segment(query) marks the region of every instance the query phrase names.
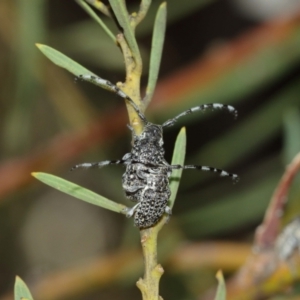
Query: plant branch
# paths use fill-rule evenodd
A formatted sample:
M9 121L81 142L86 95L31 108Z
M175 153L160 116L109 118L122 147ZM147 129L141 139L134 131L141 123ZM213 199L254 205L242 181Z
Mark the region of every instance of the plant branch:
M117 0L109 0L109 2L112 8L117 20L120 27L122 28L124 36L129 47L132 53L132 57L134 60L137 66L142 65L142 62L137 42L134 35L134 31L130 23L130 19L125 3L125 1Z
M163 268L157 261L157 239L159 231L162 229L163 225L168 222L168 216L164 215L160 221L154 226L150 228L144 229L140 231L141 243L143 252L144 262L144 277L138 280L137 285L141 292L144 300L159 300L159 283L160 279L164 272Z
M122 50L124 58L126 71L126 80L124 84L118 83L118 87L124 91L139 107L141 107L140 84L140 80L142 72L142 65L140 61L139 65L133 58L132 52L127 43L123 34L117 34L117 40ZM143 129L143 123L138 116L136 112L130 104L127 104L127 107L130 123L136 133L136 134L140 134Z
M145 269L144 273L144 277L138 280L137 285L141 292L144 300L155 300L159 299L159 282L162 275L164 271L161 265L157 263L157 239L158 233L165 221L165 216L157 225L151 228L142 230L140 231L142 250L143 250L144 264Z
M131 25L133 28L137 28L136 27L145 17L151 4L151 0L142 0L140 6L139 12L137 13L132 14Z
M269 205L265 215L263 223L257 228L255 238L254 246L258 249L262 250L274 246L275 241L279 233L280 229L280 220L283 212L284 206L287 200L288 193L293 180L300 168L300 154L299 152L287 168L278 185L272 197Z

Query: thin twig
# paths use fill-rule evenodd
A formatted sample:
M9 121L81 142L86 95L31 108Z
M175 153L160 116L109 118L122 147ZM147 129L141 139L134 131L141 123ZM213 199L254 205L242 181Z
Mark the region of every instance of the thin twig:
M167 222L168 218L167 216L163 216L163 218L153 227L146 229L140 230L141 243L143 252L144 262L144 277L138 280L137 285L141 292L144 300L155 300L159 299L159 283L160 279L164 272L163 268L157 261L157 239L159 231L162 229L163 225Z
M125 39L123 34L117 34L117 40L122 50L124 58L126 71L126 80L124 84L118 84L118 87L124 91L127 95L131 97L134 102L140 107L141 107L140 85L140 81L142 73L142 67L141 62L135 61L133 58L132 52L127 43ZM130 122L134 130L137 134L141 133L143 129L143 123L138 116L136 112L131 105L128 104L127 106L129 117Z
M151 0L142 0L140 5L140 9L139 9L138 13L134 13L131 15L132 21L131 19L131 24L133 28L137 28L136 27L145 17L148 11L151 4Z
M300 152L293 160L287 168L278 185L272 197L264 218L263 222L258 228L255 236L254 247L258 250L262 249L266 249L273 246L278 235L280 230L280 220L283 213L284 206L287 200L288 193L293 180L295 176L298 172L300 168Z
M280 181L272 197L264 218L263 222L257 229L254 242L253 252L249 256L246 262L236 275L228 282L228 299L232 300L243 299L248 300L264 298L273 294L279 291L283 291L286 287L300 279L300 256L297 250L293 258L293 272L289 269L288 265L278 260L278 256L275 250L275 242L278 236L280 229L280 222L284 207L287 200L288 191L295 176L298 172L300 168L300 154L299 152L287 168ZM207 299L212 299L212 297L208 297Z

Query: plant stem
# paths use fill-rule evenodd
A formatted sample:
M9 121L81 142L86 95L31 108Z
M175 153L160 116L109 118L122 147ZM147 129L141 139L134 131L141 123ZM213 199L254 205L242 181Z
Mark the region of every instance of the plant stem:
M134 17L131 22L131 26L135 29L136 27L145 17L151 4L151 0L142 0L140 6L139 12L131 16Z
M124 84L118 84L118 87L122 89L127 95L131 97L134 102L141 108L140 84L140 80L142 72L142 62L139 60L135 61L133 58L132 53L125 39L123 34L117 34L117 40L120 46L123 53L125 63L126 71L126 80ZM136 134L140 134L143 129L143 123L139 118L136 112L129 103L127 106L130 123L134 129Z
M288 198L288 193L293 180L299 171L300 169L300 153L298 153L287 167L285 172L272 196L270 203L264 217L263 223L257 228L255 235L255 239L254 243L255 249L259 249L262 250L267 249L273 246L278 235L280 230L280 223L283 210Z
M150 228L141 230L140 232L145 268L144 278L140 278L137 283L138 288L141 290L143 300L157 300L162 298L159 295L159 282L164 271L161 265L157 263L157 238L160 230L167 220L165 215L155 226ZM123 53L126 70L126 79L124 84L119 83L118 85L141 109L143 112L145 107L142 107L140 92L140 81L142 73L142 61L139 52L130 47L131 43L127 39L131 35L117 34L117 40ZM143 130L144 125L131 105L127 105L130 122L136 134L140 134ZM132 15L131 29L134 30L135 26L145 17L151 3L151 0L142 0L140 10L137 14ZM109 2L113 5L113 0ZM127 25L124 20L124 25Z
M162 299L159 295L159 283L160 279L164 272L163 268L157 261L157 239L159 231L166 222L168 217L164 216L154 227L146 229L140 231L142 250L143 250L144 264L145 269L143 278L141 278L137 281L137 285L140 290L142 294L143 300L155 300Z

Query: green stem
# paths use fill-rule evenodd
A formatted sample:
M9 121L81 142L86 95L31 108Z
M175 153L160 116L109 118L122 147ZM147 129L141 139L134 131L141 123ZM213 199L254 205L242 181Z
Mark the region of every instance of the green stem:
M166 217L163 217L161 221L158 224L151 228L142 230L140 231L142 250L143 250L144 264L145 268L144 277L139 279L137 283L138 288L140 289L144 300L157 300L161 298L159 295L159 282L162 275L164 271L161 265L157 263L157 240L158 234L163 225L166 221Z
M139 12L134 14L132 14L132 17L131 26L135 29L138 24L144 19L148 11L151 4L151 0L142 0L140 6Z
M132 52L123 34L117 34L117 40L122 50L124 58L126 70L126 80L124 84L118 84L118 87L124 91L127 95L131 97L136 104L141 107L140 85L140 81L142 73L142 63L134 60L133 57ZM137 134L141 133L143 129L143 122L139 118L136 112L129 103L127 106L131 127L132 126Z

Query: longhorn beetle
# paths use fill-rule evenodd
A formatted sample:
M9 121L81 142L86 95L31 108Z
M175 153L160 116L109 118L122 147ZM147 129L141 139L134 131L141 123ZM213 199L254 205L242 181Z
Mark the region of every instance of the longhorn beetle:
M236 109L230 105L218 104L214 103L210 104L205 104L191 108L168 120L161 125L154 124L148 121L145 116L131 98L109 81L103 79L92 75L80 75L79 78L92 83L115 93L130 103L144 124L144 128L140 135L136 135L132 127L128 124L133 136L133 146L131 152L124 155L122 159L118 160L109 160L91 163L84 163L76 165L71 169L99 167L115 164L121 164L126 166L126 170L122 177L122 184L126 197L132 201L137 202L133 207L127 210L127 217L134 217L134 224L141 229L150 227L156 224L165 212L169 217L171 214L171 209L168 205L168 201L171 194L169 186L169 179L173 169L194 169L219 173L220 176L231 177L234 181L238 181L238 176L216 168L206 166L192 165L170 165L164 158L165 151L163 147L163 128L174 125L179 118L197 111L204 111L208 109L223 109L228 111L236 117L237 113Z

